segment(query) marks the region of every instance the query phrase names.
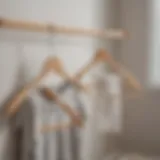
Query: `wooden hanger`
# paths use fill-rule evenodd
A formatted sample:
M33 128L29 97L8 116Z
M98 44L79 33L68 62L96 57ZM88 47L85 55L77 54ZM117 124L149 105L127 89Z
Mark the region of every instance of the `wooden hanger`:
M20 106L19 106L26 97L29 91L37 86L42 79L48 72L53 71L60 74L61 76L71 80L72 82L76 82L79 86L78 81L78 80L92 68L97 63L106 61L115 71L119 73L126 79L127 79L128 83L133 89L133 87L138 90L141 90L141 86L139 82L135 79L133 75L128 71L123 66L113 59L113 58L109 53L102 49L98 50L95 56L92 61L83 68L80 72L76 74L74 78L70 79L66 73L62 70L61 65L57 58L48 58L43 67L41 72L32 82L25 86L22 90L11 102L7 108L7 110L6 112L8 116L14 115L18 110ZM82 88L84 88L83 86Z
M98 50L95 55L88 64L81 69L80 70L79 72L75 74L74 79L78 79L78 80L82 78L85 74L89 72L90 69L100 62L106 61L104 59L104 55L103 57L101 50Z
M70 116L71 120L71 122L64 123L60 124L43 126L41 130L43 131L41 132L45 132L47 131L61 129L73 126L74 125L79 126L77 127L82 127L83 123L82 124L82 120L78 113L72 109L69 105L61 101L58 96L57 96L55 92L54 92L50 89L45 87L45 88L40 89L41 94L46 98L49 100L56 102L57 105L65 112Z
M111 55L104 50L103 49L99 49L101 50L98 50L93 59L84 67L76 74L75 75L73 79L79 80L93 67L97 64L101 62L107 62L113 70L121 74L128 82L132 88L134 87L135 89L140 90L141 90L141 86L140 84L129 71L126 70L125 67L120 64L116 61L114 59ZM55 130L54 131L65 129L70 127L74 125L73 124L72 122L67 122L65 123L56 125L52 125L44 126L42 128L42 132L47 132ZM48 95L48 99L50 97L49 93ZM46 93L48 92L46 89Z
M135 89L139 91L142 89L141 85L135 77L136 76L134 76L121 64L114 59L111 54L110 54L106 51L103 49L99 49L96 54L94 58L82 69L76 74L74 78L77 79L78 79L82 78L84 74L85 74L94 66L98 63L101 62L107 62L107 64L109 64L112 69L124 77L125 80L126 78L128 85L129 83L130 87Z
M106 51L102 49L101 50L100 49L101 55L103 58L110 66L113 70L121 75L127 82L130 86L132 88L138 91L141 91L142 89L140 82L138 81L132 73L127 70L127 68L114 59L113 56Z
M79 81L70 77L65 70L62 64L62 63L58 57L54 57L54 60L53 58L49 58L48 62L47 63L49 64L49 68L52 68L52 72L53 71L59 75L59 76L75 85L80 89L81 89L86 92L87 90Z
M9 104L6 109L6 115L10 117L11 116L13 115L19 110L20 106L20 105L27 96L28 92L32 89L35 89L42 79L50 72L58 73L62 78L66 78L72 81L72 83L75 83L80 87L84 89L86 87L81 87L83 86L79 84L77 80L71 80L67 74L64 71L59 59L55 57L49 57L45 62L39 75L22 89L13 99Z
M75 124L72 123L72 121L70 122L66 122L58 124L52 125L46 125L42 127L40 131L43 133L45 133L53 131L57 131L67 129L74 126Z
M103 57L102 57L100 52L98 51L95 56L90 62L91 63L89 63L76 74L75 75L73 78L75 81L79 81L93 66L99 62L103 61L104 60ZM43 133L53 131L61 130L66 129L71 127L76 123L73 123L74 121L70 121L72 122L65 122L61 124L51 125L46 125L41 128L41 130ZM55 96L53 92L48 88L44 88L43 93L48 100L54 100L54 96ZM73 117L72 120L74 120ZM72 116L71 114L70 116ZM76 122L78 120L75 121Z

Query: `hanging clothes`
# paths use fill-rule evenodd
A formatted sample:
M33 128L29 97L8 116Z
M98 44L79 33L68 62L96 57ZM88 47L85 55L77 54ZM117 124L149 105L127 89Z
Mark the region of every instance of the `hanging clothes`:
M53 88L53 91L56 91L60 99L65 102L71 106L81 114L83 115L84 119L88 119L85 122L84 128L81 129L74 127L55 132L43 133L39 131L43 125L50 125L57 124L61 122L65 122L70 120L68 116L60 110L59 106L53 102L46 100L43 96L39 94L38 90L29 96L33 99L32 100L34 105L33 113L34 111L34 120L33 118L34 128L33 137L34 141L33 145L34 151L34 155L35 159L40 160L44 159L49 160L53 159L58 160L96 160L101 158L105 152L106 138L103 133L113 132L118 131L119 123L118 125L117 121L113 121L116 115L114 109L117 111L120 103L113 103L115 98L112 98L114 92L116 93L119 89L115 91L113 85L116 89L120 86L117 76L111 76L104 74L107 76L97 75L101 78L93 78L94 82L92 88L92 93L88 96L84 95L84 93L78 94L74 87L71 87L70 84L64 85L60 85L60 87L55 86L51 86L48 88ZM107 124L105 127L100 124ZM112 83L112 89L109 88ZM97 72L101 74L100 70ZM113 81L113 77L116 79Z
M84 157L81 159L92 160L103 159L105 155L111 151L118 149L116 147L117 140L115 137L113 138L110 137L110 134L119 134L122 130L122 115L123 111L121 97L122 99L121 86L121 80L119 76L117 74L106 71L103 65L99 65L92 69L92 85L91 89L92 89L90 96L86 100L86 96L82 95L83 101L87 104L88 114L89 112L85 126L85 132L83 140L83 145L82 154L80 154Z
M46 160L50 160L54 158L56 160L64 160L79 159L79 144L80 140L79 130L77 127L73 127L60 131L55 131L47 133L40 133L40 129L39 132L38 129L39 127L47 124L48 125L58 124L62 122L65 122L70 120L68 116L69 115L67 115L61 111L60 107L53 102L47 100L42 97L37 92L36 95L32 96L35 106L35 115L34 122L35 128L34 137L36 144L35 155L36 159L37 157L41 158L42 157L46 159ZM69 87L66 92L65 90L63 93L59 89L55 89L59 95L63 101L64 101L72 106L74 106L74 109L80 112L82 112L83 109L81 107L76 101L74 103L74 94L72 90L74 90L71 86L69 90ZM76 106L80 106L77 109Z
M62 144L60 150L62 150L61 153L61 155L64 155L63 160L67 160L73 159L80 160L80 149L81 147L80 142L82 138L80 134L81 130L83 130L83 128L81 129L75 126L72 127L67 129L66 129L62 131L59 131L59 139ZM82 103L79 98L74 87L68 87L62 94L62 90L58 89L57 90L57 91L63 100L64 101L75 109L79 114L84 115L85 106L82 105ZM60 121L65 120L65 121L69 118L61 114L59 118L62 120ZM61 141L60 138L60 134L61 136Z

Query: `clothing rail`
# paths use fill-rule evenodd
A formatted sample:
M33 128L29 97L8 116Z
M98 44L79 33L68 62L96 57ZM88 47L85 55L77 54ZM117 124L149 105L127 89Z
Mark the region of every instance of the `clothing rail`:
M26 21L12 20L10 19L0 18L0 28L14 29L18 29L31 31L38 32L58 33L74 35L89 36L91 36L101 38L113 39L117 40L125 38L129 37L128 36L128 32L122 29L110 29L102 30L96 29L78 28L62 26L48 23L48 24L34 22Z

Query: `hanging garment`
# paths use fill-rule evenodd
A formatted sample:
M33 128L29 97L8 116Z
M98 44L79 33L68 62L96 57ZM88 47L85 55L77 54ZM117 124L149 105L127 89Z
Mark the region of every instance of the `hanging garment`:
M108 151L117 149L116 148L116 138L112 138L110 141L110 134L118 134L121 132L122 128L122 110L123 112L121 101L121 95L122 97L121 88L121 81L120 77L116 74L107 72L108 71L104 70L104 66L97 66L92 72L93 77L91 78L93 79L92 84L92 91L90 96L87 101L85 96L81 96L86 104L87 104L88 114L89 112L85 126L85 134L84 134L82 154L80 154L84 157L81 159L92 160L103 159L104 155L109 152Z
M59 160L63 159L61 160L79 159L79 140L80 138L78 128L74 127L69 128L61 131L53 131L46 133L41 133L39 129L41 128L39 127L48 124L46 125L60 124L58 123L69 121L69 116L64 113L60 109L54 102L46 100L42 96L37 93L34 93L37 95L32 96L32 98L34 102L35 107L34 108L34 117L35 115L34 122L34 134L35 144L37 145L34 145L35 149L35 157L41 159L42 159L42 157L47 160L55 159ZM78 106L77 102L73 102L74 97L72 92L73 88L71 88L66 91L67 92L59 93L59 96L69 104L73 106ZM78 108L75 107L76 110L78 111ZM80 111L82 111L82 108L79 110Z
M41 128L43 125L50 124L57 124L58 122L57 117L58 107L54 104L50 104L52 103L48 102L43 98L38 94L40 93L34 92L36 93L32 94L32 102L34 106L33 109L33 115L34 113L33 122L33 133L32 138L33 136L32 148L33 152L33 156L35 160L37 159L41 160L45 159L48 160L52 159L56 159L57 144L56 141L56 132L52 132L46 133L45 134L41 132Z
M84 129L82 128L83 129L78 128L75 126L72 127L61 131L59 131L59 133L61 136L61 141L60 139L60 135L59 138L60 142L62 143L61 148L59 148L61 151L61 156L64 155L63 160L71 160L73 159L80 160L80 149L81 147L80 142L82 138L80 133L82 132L80 131ZM73 106L75 110L77 110L78 113L83 114L84 114L84 108L85 108L80 101L80 100L77 93L76 95L76 90L74 88L70 87L62 93L60 93L62 91L59 91L59 92L63 100L71 106ZM61 115L60 119L64 119L68 117L63 117L65 116L61 114Z
M44 123L51 124L55 123L56 125L60 121L69 121L68 117L63 113L57 113L55 109L59 107L56 104L48 102L42 97L36 93L38 98L36 96L32 96L35 105L34 110L34 116L35 114L34 123L34 134L35 146L34 144L35 151L35 155L36 159L43 159L44 157L49 160L52 159L60 159L65 160L80 159L84 160L95 159L95 160L99 159L102 154L101 150L104 150L104 144L105 142L100 133L108 132L114 132L114 125L108 125L113 122L111 117L110 119L109 113L112 113L113 104L110 104L112 99L111 97L109 101L110 93L107 94L107 99L105 96L108 91L108 89L104 83L106 79L102 78L102 88L97 85L101 83L101 79L96 79L95 78L96 82L93 87L95 91L94 97L91 94L90 98L86 98L86 100L81 99L83 106L82 108L86 108L87 112L87 119L84 130L82 129L77 135L77 130L75 127L67 129L57 132L52 132L45 134L40 132L40 127L44 125ZM59 93L59 96L67 103L76 108L79 104L76 100L75 96L78 93L73 92L73 88L71 88L65 92ZM108 126L104 128L98 124L105 121L106 119ZM102 120L100 116L100 112L103 116ZM101 98L100 94L105 98L101 99ZM91 112L91 114L88 114L89 109ZM49 146L47 150L45 146ZM116 108L119 106L115 104ZM82 143L79 145L79 141ZM107 104L108 106L104 105ZM112 126L113 128L109 127ZM110 116L113 117L115 116ZM80 132L80 137L79 135ZM45 154L44 152L45 149Z
M123 110L122 105L122 100L121 85L121 81L119 76L113 73L108 73L105 75L97 76L95 84L96 88L96 98L95 103L96 103L98 107L96 107L97 119L97 125L99 129L97 129L103 133L120 133L122 129L122 114Z

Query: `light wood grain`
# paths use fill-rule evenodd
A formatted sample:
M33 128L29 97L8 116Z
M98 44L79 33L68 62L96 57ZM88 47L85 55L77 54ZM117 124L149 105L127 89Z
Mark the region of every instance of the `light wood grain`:
M123 39L128 37L128 32L122 29L110 29L102 30L96 29L78 28L62 26L54 24L47 24L34 22L26 21L15 20L3 18L1 18L0 21L0 27L3 28L14 29L21 30L25 30L37 32L42 32L57 33L73 35L90 36L101 38L114 39Z
M11 101L7 107L6 112L7 116L9 116L9 117L16 114L19 109L21 104L23 101L27 96L30 90L36 88L39 83L47 74L47 73L52 72L57 74L63 78L69 80L73 83L77 85L80 88L84 90L85 90L85 87L82 85L76 80L76 81L71 79L65 71L60 60L56 57L48 57L44 63L44 64L40 73L33 81L25 86Z
M50 66L52 66L54 72L56 73L61 77L66 80L71 82L71 83L75 85L80 89L85 92L88 92L85 86L81 84L79 80L71 78L72 77L68 74L67 73L65 70L61 61L58 57L54 57L53 59L52 57L52 62L50 59Z
M123 77L124 77L124 78L131 88L135 89L136 90L141 91L142 89L142 87L140 83L131 72L128 71L127 68L113 58L113 56L107 52L107 51L103 49L99 49L95 55L95 57L84 67L76 74L74 78L79 80L80 79L87 73L89 72L91 68L93 68L96 64L105 62L106 63L113 69L111 70L113 70L118 73Z
M40 130L42 133L53 132L67 129L76 125L71 122L63 122L65 123L58 124L48 125L44 125Z
M36 88L36 87L43 77L44 76L39 76L32 81L32 82L27 85L13 98L9 104L6 109L6 115L10 117L13 115L15 115L20 108L21 104L26 98L30 90Z
M91 69L97 64L102 62L105 61L106 55L103 55L105 54L101 51L103 50L97 50L97 51L94 57L90 60L88 64L79 70L80 71L76 73L74 77L74 79L78 79L78 80L82 78L85 74L87 74L90 70Z
M104 50L101 51L105 53L103 53L104 55L104 60L106 60L106 61L115 72L119 73L123 78L124 76L124 78L129 85L129 86L135 90L140 91L142 90L142 87L140 83L137 79L136 77L135 79L135 75L134 75L123 65L114 59L113 56L106 51Z
M51 62L49 59L47 59L39 75L22 89L17 95L14 95L16 96L12 99L7 107L6 111L6 115L10 117L16 114L20 107L22 102L24 101L28 94L30 90L36 88L39 83L48 72L51 71L52 67Z
M44 87L46 88L41 88L40 91L44 96L53 101L66 113L68 114L72 121L72 123L77 125L78 126L82 126L82 120L79 114L73 109L72 108L71 106L65 103L61 100L60 99L56 93L52 90L48 88Z

